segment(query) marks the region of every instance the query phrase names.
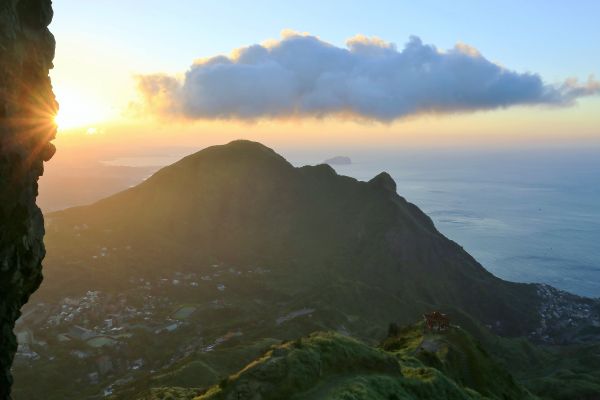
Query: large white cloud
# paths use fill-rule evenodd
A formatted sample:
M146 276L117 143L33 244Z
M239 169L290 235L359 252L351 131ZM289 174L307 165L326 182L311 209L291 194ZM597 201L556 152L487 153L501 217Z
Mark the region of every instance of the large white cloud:
M140 76L138 84L146 110L160 115L193 119L238 119L281 118L301 116L348 116L383 121L390 121L410 115L422 113L445 113L491 109L523 104L570 105L579 97L600 93L600 84L592 79L583 84L571 80L559 85L545 84L538 74L514 72L484 58L476 49L461 43L447 51L441 51L430 45L425 45L418 37L411 37L402 51L398 51L395 45L376 38L357 36L348 40L346 48L336 47L313 36L287 32L280 40L261 45L257 44L235 50L229 57L219 56L196 61L182 79L160 74Z

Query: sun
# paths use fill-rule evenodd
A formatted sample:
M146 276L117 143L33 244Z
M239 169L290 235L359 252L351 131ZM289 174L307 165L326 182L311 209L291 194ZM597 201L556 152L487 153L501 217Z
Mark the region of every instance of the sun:
M99 100L66 87L56 86L54 89L59 106L59 110L54 120L57 125L59 132L76 128L84 128L91 125L107 121L110 117L109 108Z

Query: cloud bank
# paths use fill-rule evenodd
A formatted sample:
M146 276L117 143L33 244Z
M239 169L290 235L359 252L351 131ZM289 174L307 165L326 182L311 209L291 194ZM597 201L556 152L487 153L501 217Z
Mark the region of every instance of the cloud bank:
M181 79L164 74L144 75L138 77L138 89L142 96L142 109L161 116L191 119L234 119L249 120L265 118L321 117L330 116L351 117L386 122L421 113L448 113L495 109L518 105L571 105L579 97L600 94L600 83L591 78L584 84L569 80L559 85L546 85L538 74L515 72L489 61L474 48L461 43L447 51L440 51L435 46L425 44L417 37L412 37L400 52L395 45L376 38L356 36L348 40L345 48L336 47L313 36L287 32L279 40L237 49L229 56L218 56L196 61Z

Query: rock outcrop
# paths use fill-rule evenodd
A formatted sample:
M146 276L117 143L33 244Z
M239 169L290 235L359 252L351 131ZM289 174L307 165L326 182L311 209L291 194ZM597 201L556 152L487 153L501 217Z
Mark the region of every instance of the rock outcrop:
M10 369L17 347L13 329L21 307L42 282L41 263L45 253L43 241L44 231L43 216L36 204L39 176L43 175L43 163L51 158L55 150L50 141L54 138L56 127L53 120L57 107L48 72L53 66L55 41L48 28L53 16L51 0L1 0L0 5L0 340L0 400L9 399L12 380Z

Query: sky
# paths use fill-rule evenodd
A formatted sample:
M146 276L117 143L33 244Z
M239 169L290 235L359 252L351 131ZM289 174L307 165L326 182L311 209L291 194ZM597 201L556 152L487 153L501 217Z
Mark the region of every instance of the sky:
M600 1L518 1L381 1L359 2L323 1L240 1L218 2L182 0L169 2L161 1L105 0L101 1L53 0L55 16L50 28L58 41L54 68L51 75L60 105L58 140L63 147L89 145L133 150L142 137L146 145L209 145L241 137L284 146L429 146L523 146L578 147L600 146L600 87L591 75L600 78L600 30L597 26Z

